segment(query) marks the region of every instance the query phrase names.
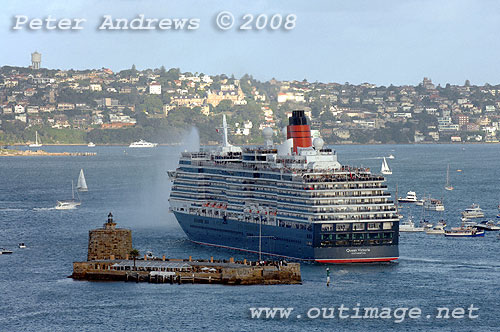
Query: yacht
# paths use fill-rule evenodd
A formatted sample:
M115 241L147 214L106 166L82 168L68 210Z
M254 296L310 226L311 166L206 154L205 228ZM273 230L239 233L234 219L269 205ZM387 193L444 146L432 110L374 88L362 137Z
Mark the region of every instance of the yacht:
M408 191L405 198L401 197L398 198L398 202L405 203L416 203L418 200L415 192L413 191Z
M383 160L381 168L381 173L385 175L391 175L392 173L392 171L389 166L387 162L385 157L383 157Z
M399 228L399 232L424 232L426 228L422 227L415 227L415 225L411 217L408 217L408 219L400 223Z
M36 130L36 138L35 143L29 144L29 147L42 147L42 143L40 141L39 143L38 133Z
M95 147L96 146L93 142L89 142L87 146L90 147Z
M450 183L449 178L449 165L448 163L447 170L446 181L445 190L451 191L455 189L454 188Z
M0 255L5 254L12 254L13 252L13 251L5 249L6 248L0 248Z
M441 200L433 199L429 199L424 202L424 205L425 209L432 211L445 211L444 206Z
M76 187L78 191L83 192L89 191L88 190L88 189L85 178L84 173L82 168L81 170L78 179L77 183L77 187Z
M70 210L75 209L82 204L80 203L82 202L75 200L74 193L74 185L72 180L72 199L70 200L61 200L57 201L57 205L55 207L56 210Z
M147 142L144 140L139 140L141 141L134 142L129 145L130 148L150 148L157 147L158 143L153 143Z
M478 204L472 204L472 206L468 208L461 213L463 215L461 216L468 219L475 218L480 218L484 217L484 213Z
M500 221L494 222L496 221L490 220L486 220L476 224L475 226L477 229L481 229L485 231L499 231L500 229Z

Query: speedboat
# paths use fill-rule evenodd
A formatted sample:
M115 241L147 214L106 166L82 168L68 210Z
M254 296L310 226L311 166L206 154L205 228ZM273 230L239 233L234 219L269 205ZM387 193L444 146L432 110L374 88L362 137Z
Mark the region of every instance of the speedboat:
M12 254L13 252L13 251L5 249L6 248L0 248L0 255L5 254Z
M74 200L60 200L62 201L57 201L57 206L56 204L55 209L60 210L68 210L75 209L82 204L81 203L81 202Z
M93 142L89 142L87 146L90 147L95 147L96 146Z
M26 248L26 247L25 243L20 243L19 242L18 247L22 249Z
M469 218L467 219L474 218L480 218L484 217L484 213L478 204L472 204L471 207L468 208L461 213L464 218Z
M400 197L398 198L398 202L405 203L416 203L418 200L415 192L413 191L408 191L406 197Z
M425 209L433 211L445 211L444 206L441 200L433 199L429 199L424 202L424 205Z
M410 216L407 220L400 223L399 227L399 231L402 232L424 232L426 228L422 227L415 227L415 225Z
M485 220L475 225L476 228L481 229L485 231L499 231L500 229L500 222L498 221L496 222L492 220Z
M139 140L141 141L134 142L129 145L130 148L150 148L157 147L158 143L153 143L147 142L144 140Z

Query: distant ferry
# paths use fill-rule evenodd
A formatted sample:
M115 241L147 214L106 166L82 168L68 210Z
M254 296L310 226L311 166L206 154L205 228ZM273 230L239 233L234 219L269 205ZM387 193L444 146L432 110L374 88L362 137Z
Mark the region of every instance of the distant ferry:
M158 143L153 143L147 142L144 140L139 140L141 141L134 142L129 145L130 148L150 148L157 147Z
M223 116L223 144L215 151L182 152L177 170L167 172L173 183L169 201L171 210L189 239L195 243L293 259L324 263L388 262L399 258L399 216L389 193L383 176L371 173L370 169L344 166L338 162L336 152L325 147L322 138L311 139L310 128L303 110L292 112L287 129L287 136L282 144L272 144L273 129L269 128L262 130L267 146L242 148L229 144L227 134L228 130L225 116Z
M469 219L472 218L480 218L484 217L484 213L483 211L478 204L472 204L471 207L468 208L462 212L462 216Z
M471 227L460 227L456 228L453 228L449 231L445 231L444 237L482 237L486 236L484 230L478 230L477 228Z

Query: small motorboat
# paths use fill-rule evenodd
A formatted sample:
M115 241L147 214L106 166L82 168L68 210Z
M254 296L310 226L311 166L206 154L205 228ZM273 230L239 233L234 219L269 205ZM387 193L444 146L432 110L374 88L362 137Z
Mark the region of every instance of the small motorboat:
M475 226L477 229L481 229L485 231L499 231L500 229L500 221L494 222L496 221L490 220L486 220L476 224Z
M90 147L95 147L96 146L93 142L89 142L87 146Z
M429 229L426 229L426 234L439 235L441 235L445 233L445 229L446 223L443 221L439 221L438 224Z
M14 252L12 251L4 248L0 248L0 255L8 254L12 254Z
M424 202L424 208L431 211L444 211L445 209L443 204L441 200L435 199L429 199Z
M391 154L386 158L391 159L395 159L394 155L392 154Z
M408 217L408 219L401 223L400 223L399 227L399 231L402 232L424 232L426 228L422 227L415 227L415 225L411 217Z
M18 247L22 249L26 248L26 247L25 243L21 242L23 243L20 243L19 242Z
M148 260L152 260L157 259L157 257L153 255L152 251L147 251L145 255L145 256Z

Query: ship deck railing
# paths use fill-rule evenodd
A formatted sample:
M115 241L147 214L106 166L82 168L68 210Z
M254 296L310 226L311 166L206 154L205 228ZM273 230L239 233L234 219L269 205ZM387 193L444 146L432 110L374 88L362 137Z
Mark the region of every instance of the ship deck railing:
M221 157L210 160L193 160L191 165L196 166L217 166L223 163L225 167L239 169L263 170L267 170L276 172L280 172L288 174L299 174L297 175L307 174L314 175L315 173L319 175L324 172L333 173L351 178L360 179L362 175L368 179L381 180L385 179L381 176L372 176L369 168L360 168L344 166L337 169L326 168L324 169L296 168L284 166L282 167L274 167L264 164L254 164L248 165L244 163L233 163L234 158ZM192 156L190 157L205 158L209 156L202 153L197 154L184 152L183 157Z

